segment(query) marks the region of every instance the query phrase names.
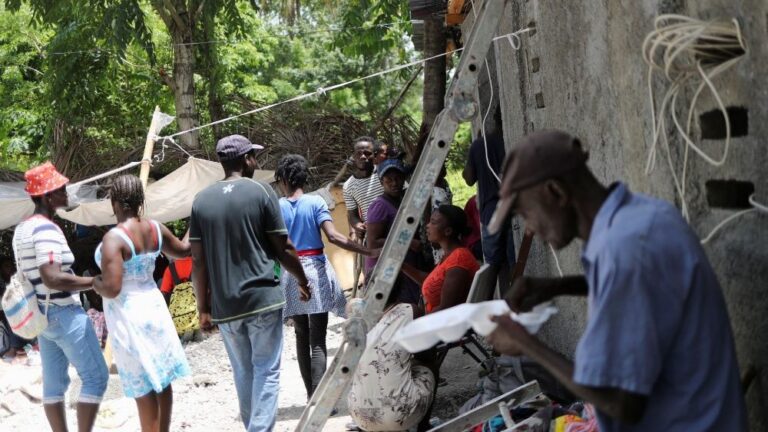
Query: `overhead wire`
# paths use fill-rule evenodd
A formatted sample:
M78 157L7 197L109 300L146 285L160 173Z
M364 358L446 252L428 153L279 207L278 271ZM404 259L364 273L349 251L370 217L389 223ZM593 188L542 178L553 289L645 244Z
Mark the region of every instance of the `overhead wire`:
M373 78L381 76L430 61L455 53L463 51L463 47L449 51L389 68L361 77L326 87L320 87L314 91L300 95L228 117L201 125L169 135L158 137L158 139L167 138L172 138L189 133L231 121L238 118L250 115L277 107L284 104L295 102L317 96L321 96L331 91ZM527 28L511 33L517 35L531 30ZM495 39L507 38L507 34L498 37Z
M481 135L483 139L486 165L489 170L498 183L501 183L501 175L494 168L490 162L487 139L486 132L486 121L493 105L494 92L493 87L493 81L491 76L489 64L486 57L484 61L489 82L490 95L487 108L481 122ZM517 51L521 46L521 40L519 35L531 31L533 28L526 28L516 32L499 36L492 38L493 42L503 39L507 39L513 50ZM477 9L476 11L474 0L470 0L472 12L475 19L477 18Z

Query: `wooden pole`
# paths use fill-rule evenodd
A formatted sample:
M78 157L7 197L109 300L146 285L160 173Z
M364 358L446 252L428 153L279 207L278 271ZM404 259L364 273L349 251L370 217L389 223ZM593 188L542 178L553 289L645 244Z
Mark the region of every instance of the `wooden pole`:
M159 119L158 114L160 111L159 106L156 106L151 121L146 140L141 163L140 176L139 176L143 186L146 190L151 164L151 159L154 149L155 139L157 132Z
M386 121L394 112L399 106L402 102L408 91L413 83L418 77L421 73L423 69L421 65L418 69L404 86L393 104L392 104L381 118L373 130L371 134L375 137L378 132L384 125Z
M514 269L513 269L511 282L514 282L517 278L522 277L526 267L527 261L533 238L533 234L527 231L525 231L518 254Z

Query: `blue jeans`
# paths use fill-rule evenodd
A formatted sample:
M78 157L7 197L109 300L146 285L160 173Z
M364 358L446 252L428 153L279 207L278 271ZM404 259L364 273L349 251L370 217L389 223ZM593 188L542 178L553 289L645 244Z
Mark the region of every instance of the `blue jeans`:
M241 417L247 432L261 432L272 431L275 424L278 404L280 365L283 341L282 308L275 311L262 313L235 321L219 324L220 331L232 366L239 403Z
M63 402L66 391L70 383L68 368L70 363L74 366L82 382L82 388L77 402L96 404L100 403L107 387L109 375L92 323L79 304L60 306L51 304L48 310L48 327L38 336L43 372L43 404L53 404Z
M490 234L484 224L481 228L481 245L485 263L501 267L505 263L509 265L510 269L514 267L515 261L515 252L513 232L510 226L506 225L500 231L495 234Z

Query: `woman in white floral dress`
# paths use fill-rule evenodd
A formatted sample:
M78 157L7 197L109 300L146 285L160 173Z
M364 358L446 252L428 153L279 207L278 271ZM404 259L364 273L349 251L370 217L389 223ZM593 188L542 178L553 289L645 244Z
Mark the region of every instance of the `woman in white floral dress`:
M118 225L107 233L96 251L96 262L100 264L103 274L94 280L94 289L104 297L104 311L117 366L125 395L136 400L143 432L169 431L173 397L171 381L190 374L190 369L163 297L152 277L156 258L162 252L175 257L190 255L189 241L180 241L164 226L141 216L144 199L143 186L136 176L120 176L112 185L111 198Z
M431 410L436 383L434 371L436 367L433 356L429 353L415 355L408 352L393 340L398 331L423 313L416 305L398 302L400 287L395 287L390 294L383 316L367 335L367 344L354 375L351 387L348 393L347 402L350 415L360 429L367 432L405 431L415 427L420 431L430 429L428 416Z

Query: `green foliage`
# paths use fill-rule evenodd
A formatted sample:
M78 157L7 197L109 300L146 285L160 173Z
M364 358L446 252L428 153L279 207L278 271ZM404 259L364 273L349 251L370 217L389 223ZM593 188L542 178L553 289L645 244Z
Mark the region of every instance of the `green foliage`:
M166 113L174 114L173 94L162 78L172 70L173 59L172 40L167 24L157 12L157 1L121 0L4 0L0 5L0 167L22 169L51 155L53 141L61 148L86 143L96 150L81 157L88 162L102 155L121 155L134 161L144 142L150 116L156 104ZM260 106L373 73L415 57L403 39L408 23L386 31L376 25L397 21L408 21L406 2L305 1L291 26L280 17L281 7L290 2L231 0L189 0L189 4L204 6L194 38L197 43L196 98L201 124L243 111L243 101ZM307 108L332 105L365 120L378 120L393 102L414 70L405 71L373 79L300 102ZM421 81L415 82L397 114L407 113L420 120ZM202 130L201 141L209 147L214 142L211 129ZM207 109L215 98L222 102L222 115ZM238 121L222 125L226 132L240 132ZM364 6L350 15L358 4Z
M473 195L477 193L476 186L468 186L464 180L462 173L466 162L471 141L471 127L469 123L461 123L455 135L454 141L451 145L446 161L447 173L447 179L454 195L453 204L463 207L467 200Z
M449 150L446 160L446 165L449 170L462 170L465 164L471 142L471 127L470 123L461 123L455 135L454 140Z
M45 100L44 70L41 49L43 41L47 38L46 34L30 34L27 24L31 18L31 13L25 9L16 16L0 9L0 94L0 159L5 168L20 170L39 157L37 153L43 140L50 115L50 109Z
M449 169L446 178L453 194L453 204L463 208L468 200L470 198L477 193L477 186L468 186L464 180L462 174L462 169Z

